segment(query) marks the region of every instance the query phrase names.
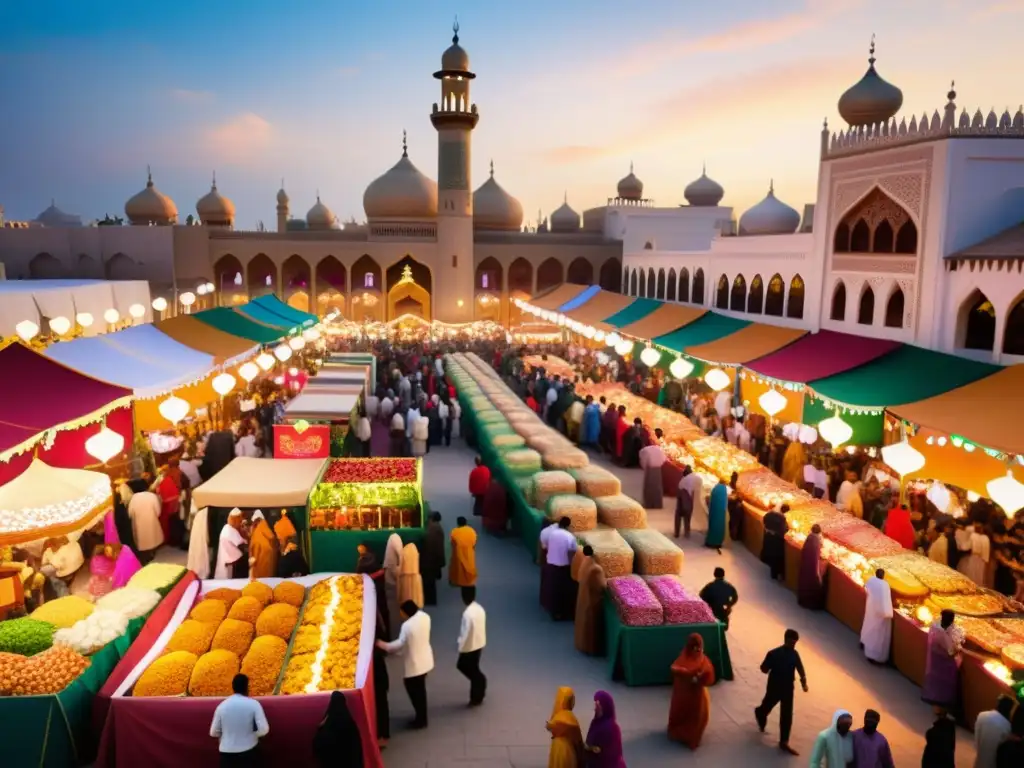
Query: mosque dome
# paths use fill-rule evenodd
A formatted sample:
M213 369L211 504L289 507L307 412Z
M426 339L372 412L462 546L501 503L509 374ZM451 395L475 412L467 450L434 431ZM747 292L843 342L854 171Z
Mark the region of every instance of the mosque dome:
M490 177L473 193L473 223L476 230L519 231L523 221L523 210L519 201L508 193L494 178L493 161L490 170Z
M73 214L69 214L60 209L55 205L55 201L51 200L51 204L42 212L36 217L35 221L44 226L50 228L81 226L81 220L79 216Z
M363 200L364 210L368 219L383 218L428 218L437 216L437 184L418 170L408 158L407 146L403 136L403 154L399 161L390 169L371 183L364 192Z
M630 200L641 200L643 196L643 184L641 180L635 176L631 162L629 174L618 182L617 189L617 195L619 199Z
M686 186L684 190L684 196L688 204L695 207L713 207L718 206L724 195L724 188L708 176L707 177L705 166L700 177Z
M196 210L202 223L208 226L232 226L235 216L235 207L232 201L219 193L216 184L216 179L214 175L210 191L196 202Z
M873 38L870 49L868 69L860 81L845 91L839 99L838 110L843 119L851 126L871 125L887 121L898 112L903 102L902 91L882 78L875 69L875 46Z
M550 219L550 231L555 232L574 232L580 229L580 215L568 205L567 196L562 205L551 214Z
M794 209L775 197L773 182L766 197L760 202L745 212L741 217L739 223L739 235L760 235L791 234L795 232L800 224L800 214Z
M318 193L316 202L309 210L306 215L306 222L310 230L322 230L333 229L336 225L336 217L327 205L322 203Z
M276 198L277 204L280 206L286 206L289 204L290 200L284 188L284 182L282 178L282 183L281 187L277 193Z
M459 27L457 20L453 27L453 32L452 45L447 48L442 54L441 67L441 72L458 72L469 73L469 58L468 54L459 44L459 39L458 35Z
M132 225L148 225L152 224L163 225L176 224L178 212L173 201L155 188L150 172L148 176L146 187L127 201L125 205L125 213Z

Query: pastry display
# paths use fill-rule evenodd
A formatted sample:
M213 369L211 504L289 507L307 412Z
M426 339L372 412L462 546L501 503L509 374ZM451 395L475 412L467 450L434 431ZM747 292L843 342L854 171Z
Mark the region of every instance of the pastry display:
M812 497L804 491L783 480L766 468L762 468L740 472L737 481L737 491L741 497L755 504L765 510L770 510L781 504L788 504L791 508L803 502L812 501Z
M951 609L958 615L974 616L974 617L995 615L1001 613L1004 608L1002 599L992 594L980 593L973 594L932 594L928 601L936 612L946 609Z

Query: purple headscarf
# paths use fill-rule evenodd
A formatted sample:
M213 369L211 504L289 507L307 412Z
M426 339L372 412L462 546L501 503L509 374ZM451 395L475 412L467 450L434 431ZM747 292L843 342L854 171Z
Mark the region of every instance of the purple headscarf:
M594 695L594 699L600 706L601 712L600 716L595 716L590 725L586 740L587 745L600 748L600 753L587 753L587 766L595 768L625 768L623 753L621 731L616 719L615 706L613 698L608 692L599 691Z

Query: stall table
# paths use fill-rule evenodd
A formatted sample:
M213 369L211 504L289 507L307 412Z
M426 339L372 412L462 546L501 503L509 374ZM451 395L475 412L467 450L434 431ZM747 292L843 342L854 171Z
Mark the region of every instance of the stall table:
M927 633L919 627L910 619L898 612L894 612L893 623L891 659L897 670L907 678L918 686L922 686L924 681L927 650Z
M967 650L963 655L960 670L961 710L962 722L972 729L979 713L993 709L997 698L1004 694L1013 698L1017 696L1011 687L988 672L983 666L985 659Z
M742 532L742 540L747 549L756 556L760 558L763 542L764 531L763 520L763 512L749 503L744 501L743 506L744 518Z
M667 685L672 683L671 666L685 646L690 635L696 633L704 639L704 651L715 667L716 680L733 680L733 674L724 626L719 622L700 624L677 624L648 627L636 627L623 625L612 600L605 598L604 605L609 676L613 679L623 676L628 686Z
M785 583L788 588L795 593L798 593L799 583L799 579L802 556L802 549L792 542L788 538L784 540Z
M826 608L828 612L852 630L859 635L863 623L866 601L866 593L863 587L855 582L850 576L840 569L830 564L827 569L826 580Z

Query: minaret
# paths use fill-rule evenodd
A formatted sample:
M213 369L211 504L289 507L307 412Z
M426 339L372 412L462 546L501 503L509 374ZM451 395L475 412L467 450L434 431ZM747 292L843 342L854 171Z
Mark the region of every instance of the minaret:
M277 232L285 232L287 229L287 222L289 211L289 198L284 188L284 180L282 177L281 186L277 194Z
M433 297L435 318L447 322L467 322L473 320L473 274L473 208L470 173L471 159L471 133L479 119L476 106L470 102L470 81L476 77L469 69L469 56L459 45L459 26L456 19L452 44L442 55L441 69L433 74L441 83L441 104L434 103L431 120L438 133L438 205L437 224L438 262L433 274Z

